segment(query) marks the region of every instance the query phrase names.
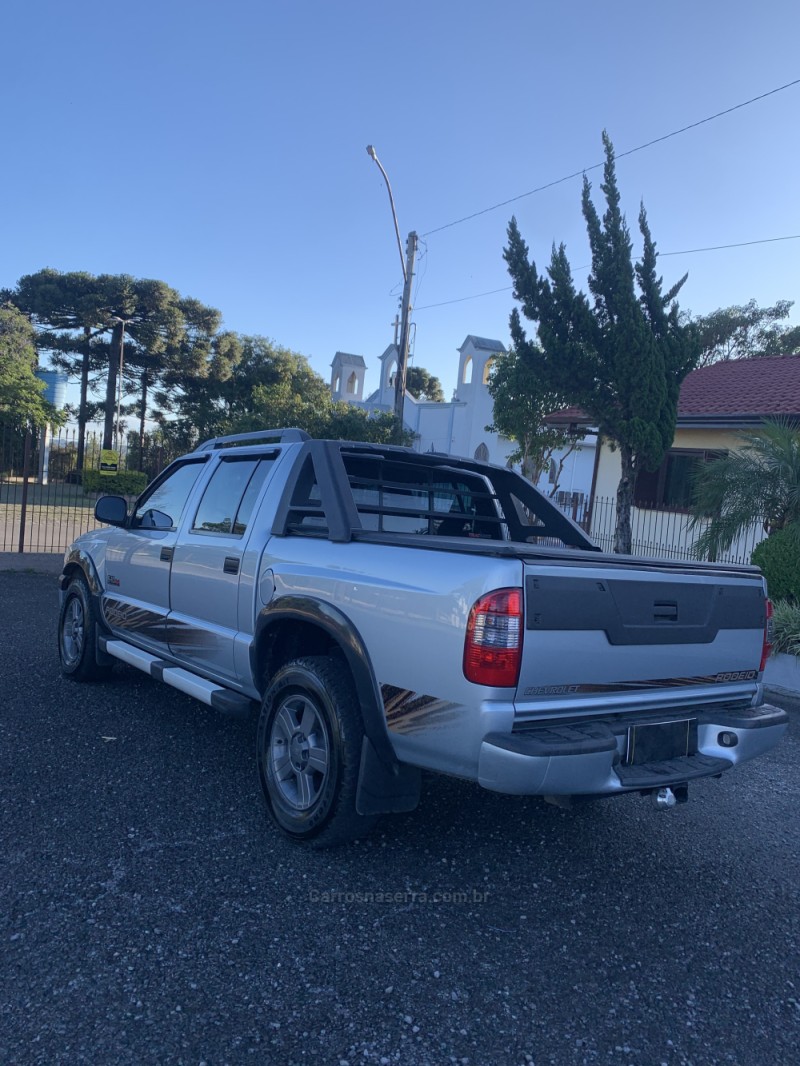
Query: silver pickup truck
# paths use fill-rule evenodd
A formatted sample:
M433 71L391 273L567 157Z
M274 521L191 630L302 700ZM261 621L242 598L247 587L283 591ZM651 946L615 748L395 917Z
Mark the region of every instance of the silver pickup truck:
M515 472L483 463L387 446L312 439L292 429L213 439L166 468L129 511L123 497L100 498L95 517L109 527L82 535L67 552L60 584L59 650L63 674L80 682L102 677L118 659L230 715L258 713L257 768L269 811L285 834L321 846L362 836L380 814L410 810L418 803L421 769L456 775L501 793L544 796L557 803L622 793L650 794L661 807L685 800L689 781L719 774L774 747L788 726L785 712L762 703L770 607L758 569L602 554L576 525Z

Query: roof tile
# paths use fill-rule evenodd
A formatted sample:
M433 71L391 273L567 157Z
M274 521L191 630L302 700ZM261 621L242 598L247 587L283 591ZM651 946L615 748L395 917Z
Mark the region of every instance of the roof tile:
M716 363L694 371L687 376L681 387L678 409L679 416L716 415L800 415L800 356L778 356Z

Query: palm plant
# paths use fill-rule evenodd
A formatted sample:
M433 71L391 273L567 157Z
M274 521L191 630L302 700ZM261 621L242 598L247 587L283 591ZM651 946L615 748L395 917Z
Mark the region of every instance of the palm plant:
M698 558L713 558L730 547L739 534L761 519L768 534L780 529L791 529L792 533L800 536L800 426L786 419L766 421L759 431L742 435L742 447L704 465L698 470L694 482L694 496L690 529L709 521L692 548Z
M800 657L800 605L787 602L776 603L774 607L772 648L775 653L780 652Z

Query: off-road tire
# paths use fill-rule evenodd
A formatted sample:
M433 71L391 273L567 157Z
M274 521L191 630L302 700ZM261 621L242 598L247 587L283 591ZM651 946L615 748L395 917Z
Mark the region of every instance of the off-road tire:
M364 728L352 679L345 665L334 658L316 656L295 659L278 670L269 684L262 703L257 733L257 763L260 782L272 821L289 837L317 848L330 847L351 841L368 833L378 819L357 814L355 804Z
M98 627L95 606L84 578L76 575L69 584L59 613L58 630L58 648L62 674L70 679L82 682L99 680L109 676L112 667L96 663L96 644Z

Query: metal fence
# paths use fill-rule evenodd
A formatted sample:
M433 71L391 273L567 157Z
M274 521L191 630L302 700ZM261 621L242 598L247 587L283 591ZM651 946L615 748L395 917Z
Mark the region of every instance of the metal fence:
M98 526L94 516L94 504L103 491L118 491L114 479L100 476L102 441L100 434L90 433L85 436L83 467L78 469L78 430L62 430L53 435L49 430L36 435L13 426L0 424L0 551L27 552L63 552L77 536ZM122 479L124 491L137 495L136 482L142 485L150 480L175 457L165 448L148 446L141 455L139 448L123 446L119 454L119 470L122 475L139 475Z
M695 526L690 526L691 517L687 512L667 511L654 507L638 505L632 508L631 516L632 538L632 554L675 560L688 560L696 558L693 549L695 542L709 523L702 520ZM597 497L590 508L586 499L578 509L560 504L564 510L580 524L604 551L613 551L616 522L616 502L615 498ZM743 531L729 549L718 554L715 561L726 563L749 564L754 547L767 537L763 522L758 521Z

